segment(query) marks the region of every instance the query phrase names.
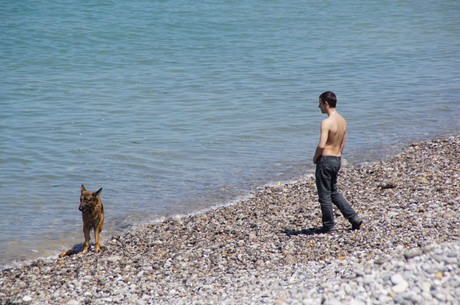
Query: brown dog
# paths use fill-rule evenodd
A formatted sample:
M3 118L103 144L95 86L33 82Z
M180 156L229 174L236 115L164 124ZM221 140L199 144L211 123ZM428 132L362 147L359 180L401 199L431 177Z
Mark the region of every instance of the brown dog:
M81 188L80 204L79 209L82 213L83 229L85 240L82 252L87 252L89 248L90 235L90 231L94 229L95 239L95 251L100 253L100 232L102 231L104 220L104 212L103 205L101 199L99 195L102 190L102 188L95 192L87 191L82 183ZM78 247L75 247L70 250L60 253L59 257L69 256L75 254L79 252Z
M81 189L80 204L79 209L82 213L83 225L83 229L85 240L83 250L83 252L87 252L89 248L90 234L90 230L94 229L95 241L95 251L100 253L100 233L102 230L104 222L104 212L103 205L101 199L99 195L102 190L102 188L95 192L92 192L85 189L84 185L81 185Z

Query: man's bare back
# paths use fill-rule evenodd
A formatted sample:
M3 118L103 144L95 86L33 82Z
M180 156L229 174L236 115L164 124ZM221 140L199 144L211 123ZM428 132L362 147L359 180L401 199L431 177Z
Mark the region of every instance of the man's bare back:
M328 134L326 144L323 151L322 155L341 156L343 148L344 148L346 131L346 122L344 118L337 112L335 112L322 122L321 128L328 129Z
M334 108L330 107L327 103L320 103L319 108L321 108L322 113L326 113L329 117L321 122L320 139L313 160L315 164L320 156L341 156L346 140L346 131L347 125L346 121L337 111L335 107Z

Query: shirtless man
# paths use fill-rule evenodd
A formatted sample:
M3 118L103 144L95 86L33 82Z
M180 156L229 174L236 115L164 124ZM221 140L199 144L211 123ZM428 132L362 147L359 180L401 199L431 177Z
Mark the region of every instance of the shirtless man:
M322 220L323 226L319 229L317 233L328 233L334 230L334 217L332 203L340 210L343 215L352 225L352 230L359 230L362 223L362 221L344 197L338 192L337 185L337 176L340 169L342 153L345 145L347 124L345 119L337 112L336 107L337 99L335 93L328 91L320 95L319 100L319 107L322 113L327 114L328 118L324 119L321 124L320 133L320 139L313 160L316 165L315 177L322 214Z

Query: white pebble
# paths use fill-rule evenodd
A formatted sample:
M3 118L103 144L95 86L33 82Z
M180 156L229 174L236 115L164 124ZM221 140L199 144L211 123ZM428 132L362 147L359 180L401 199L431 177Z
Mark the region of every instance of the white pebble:
M31 302L32 301L32 297L28 295L27 295L23 297L22 300L24 302Z
M392 291L395 293L401 293L405 291L409 286L409 285L404 279L403 281L396 285L392 287Z
M390 279L393 284L396 285L397 285L405 281L403 277L399 274L394 274L396 275L392 275Z

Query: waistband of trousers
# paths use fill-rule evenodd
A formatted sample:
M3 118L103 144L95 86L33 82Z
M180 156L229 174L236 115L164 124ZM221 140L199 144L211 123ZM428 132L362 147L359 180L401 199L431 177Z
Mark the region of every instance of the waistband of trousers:
M340 160L341 158L341 156L333 156L327 155L323 155L319 157L325 159Z

